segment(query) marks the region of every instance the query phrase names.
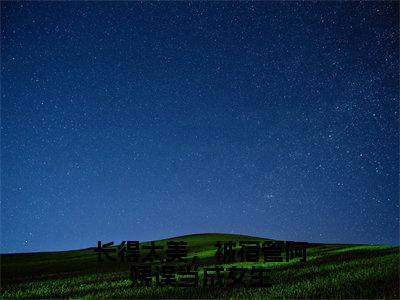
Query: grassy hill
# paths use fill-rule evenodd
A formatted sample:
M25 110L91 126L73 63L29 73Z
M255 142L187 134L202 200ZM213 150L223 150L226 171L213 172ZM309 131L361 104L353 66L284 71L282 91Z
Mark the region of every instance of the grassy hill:
M215 241L263 241L268 239L241 235L221 234L195 234L157 241L156 245L164 245L171 240L188 242L188 257L198 256L200 268L200 284L199 288L175 287L132 287L128 262L97 262L97 255L93 248L71 251L13 254L1 254L1 297L5 299L26 298L142 298L204 298L253 299L281 298L399 298L399 274L400 248L380 245L310 244L307 249L307 262L301 263L298 259L279 263L265 263L261 258L258 263L246 262L229 263L223 266L250 267L254 265L267 267L272 269L270 276L271 287L256 288L202 287L201 268L205 266L215 266ZM148 245L148 242L140 245Z

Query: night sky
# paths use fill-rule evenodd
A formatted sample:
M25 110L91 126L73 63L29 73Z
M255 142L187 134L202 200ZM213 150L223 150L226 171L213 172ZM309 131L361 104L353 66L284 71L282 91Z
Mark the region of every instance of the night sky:
M285 240L314 242L399 244L399 28L399 4L395 2L305 2L163 2L3 2L1 6L1 188L1 252L23 252L74 249L97 246L97 241L152 240L186 234L212 232L245 234Z

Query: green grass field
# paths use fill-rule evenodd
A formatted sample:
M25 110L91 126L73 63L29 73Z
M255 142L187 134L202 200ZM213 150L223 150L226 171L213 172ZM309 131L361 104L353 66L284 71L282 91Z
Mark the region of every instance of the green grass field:
M129 263L115 262L97 262L97 255L92 248L74 251L16 254L1 254L1 297L5 299L26 298L84 298L88 299L121 298L209 298L244 299L293 298L386 298L399 299L399 276L400 248L380 245L312 244L307 247L307 262L301 263L297 258L289 262L276 263L264 263L262 259L259 263L239 262L225 266L250 267L254 265L271 268L270 279L271 287L254 288L202 287L202 266L215 266L215 242L250 240L262 241L266 239L239 235L219 234L197 234L170 239L176 241L186 241L188 245L188 257L198 256L200 265L200 284L199 288L175 287L131 287ZM165 246L168 238L155 243Z

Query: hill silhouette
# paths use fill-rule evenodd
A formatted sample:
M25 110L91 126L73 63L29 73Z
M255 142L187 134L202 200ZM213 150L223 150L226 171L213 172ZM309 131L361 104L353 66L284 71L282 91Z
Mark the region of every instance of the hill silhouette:
M1 254L1 292L3 298L55 298L76 297L99 298L235 298L243 299L258 298L399 298L399 247L376 245L326 244L309 244L307 250L307 262L303 263L296 259L286 262L275 263L259 261L258 263L238 262L221 265L225 267L234 266L249 268L253 265L271 268L271 287L249 288L212 288L201 286L197 288L161 287L132 287L130 277L128 262L110 261L98 262L94 247L78 250L51 252L8 254ZM155 241L155 245L166 246L169 241L187 241L187 257L197 256L199 268L214 266L217 262L215 256L216 249L214 245L218 240L222 243L230 241L238 243L240 241L273 241L269 239L245 235L214 233L205 233L180 236ZM150 241L141 242L141 246L150 245ZM158 262L148 264L155 266Z

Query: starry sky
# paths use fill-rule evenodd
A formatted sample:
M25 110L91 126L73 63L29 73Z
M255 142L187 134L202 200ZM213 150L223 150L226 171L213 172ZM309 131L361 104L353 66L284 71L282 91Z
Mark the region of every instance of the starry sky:
M2 2L1 12L1 252L27 252L74 249L96 246L97 241L152 240L186 234L213 232L246 234L285 240L314 242L399 244L399 127L399 4L395 2L162 2Z

